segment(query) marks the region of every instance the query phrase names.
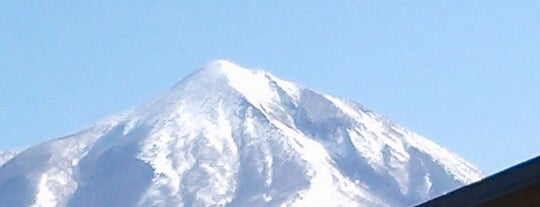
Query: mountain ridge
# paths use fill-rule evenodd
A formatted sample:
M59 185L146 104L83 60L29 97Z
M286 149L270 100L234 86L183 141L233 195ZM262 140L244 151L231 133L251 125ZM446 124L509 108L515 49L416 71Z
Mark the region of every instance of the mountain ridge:
M4 150L0 150L0 167L5 163L12 159L17 153L17 151Z
M481 172L463 159L434 143L393 123L353 102L347 101L282 80L265 71L252 71L225 60L219 60L210 63L179 82L162 96L136 109L100 122L81 132L37 145L26 150L0 168L0 206L227 206L405 206L415 204L481 178ZM6 198L12 189L21 192L20 196ZM113 195L108 189L115 190Z

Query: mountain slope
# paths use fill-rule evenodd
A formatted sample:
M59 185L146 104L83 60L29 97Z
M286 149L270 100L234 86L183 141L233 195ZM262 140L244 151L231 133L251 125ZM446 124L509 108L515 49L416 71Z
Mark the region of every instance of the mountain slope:
M11 159L16 155L16 152L10 151L4 151L0 150L0 167L5 163Z
M34 146L23 152L0 168L0 207L35 206L406 206L421 202L481 178L481 173L467 162L427 139L394 124L357 104L314 91L282 80L266 72L247 70L227 61L214 61L186 78L161 97L137 109L101 122L81 132Z

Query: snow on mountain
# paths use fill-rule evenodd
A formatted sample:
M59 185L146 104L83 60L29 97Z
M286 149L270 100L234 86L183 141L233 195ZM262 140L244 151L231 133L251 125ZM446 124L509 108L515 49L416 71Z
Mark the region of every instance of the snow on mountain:
M12 151L4 151L0 150L0 167L5 163L11 159L16 155L16 152Z
M40 206L65 206L74 207L97 206L405 206L416 204L482 178L482 174L468 162L429 140L397 125L355 103L308 89L280 79L266 72L245 69L225 60L219 60L211 63L183 80L161 97L135 110L102 121L81 132L34 146L24 151L0 168L0 207Z

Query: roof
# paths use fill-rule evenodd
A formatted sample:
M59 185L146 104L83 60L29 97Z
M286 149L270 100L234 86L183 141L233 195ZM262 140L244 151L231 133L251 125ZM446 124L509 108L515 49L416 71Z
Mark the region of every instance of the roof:
M540 206L540 156L534 158L510 168L486 178L480 181L456 190L447 194L417 206L418 207L444 207L449 206L471 207L504 206L524 207L529 206Z

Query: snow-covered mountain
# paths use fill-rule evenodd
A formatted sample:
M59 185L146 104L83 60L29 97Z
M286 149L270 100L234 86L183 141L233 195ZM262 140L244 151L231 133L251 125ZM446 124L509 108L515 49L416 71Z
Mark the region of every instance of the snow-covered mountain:
M266 72L247 70L227 61L221 60L211 63L183 80L161 97L135 110L104 120L81 132L34 146L20 153L0 168L0 207L105 206L310 206L410 206L480 179L482 175L476 168L461 158L427 139L397 125L357 104L284 81Z

